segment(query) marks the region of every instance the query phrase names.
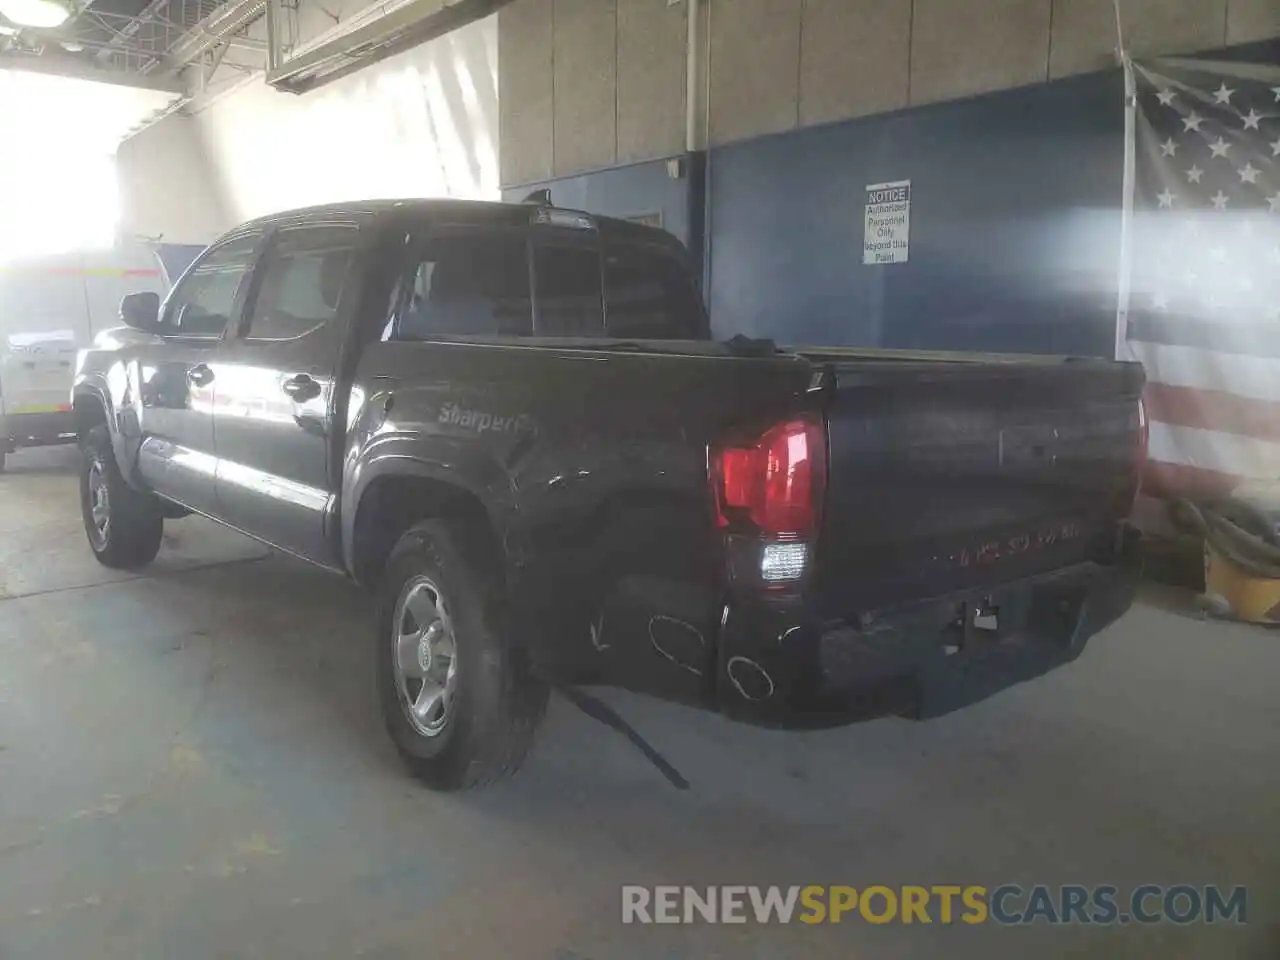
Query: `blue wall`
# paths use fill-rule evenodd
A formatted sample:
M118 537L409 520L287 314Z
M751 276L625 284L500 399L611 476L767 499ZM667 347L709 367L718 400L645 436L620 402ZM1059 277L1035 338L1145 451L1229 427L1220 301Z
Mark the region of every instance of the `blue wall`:
M503 198L518 201L535 188L550 187L555 204L618 217L661 211L664 226L687 244L705 267L713 328L720 337L740 332L788 343L1113 355L1124 140L1123 76L1111 72L737 143L687 158L686 175L671 180L663 160L506 189ZM862 257L865 185L903 179L912 180L910 262L864 267Z
M708 162L710 299L713 326L721 336L739 332L795 343L1113 355L1123 159L1123 82L1119 71L776 136L714 149ZM863 266L862 257L865 185L903 179L912 180L910 259L906 264Z

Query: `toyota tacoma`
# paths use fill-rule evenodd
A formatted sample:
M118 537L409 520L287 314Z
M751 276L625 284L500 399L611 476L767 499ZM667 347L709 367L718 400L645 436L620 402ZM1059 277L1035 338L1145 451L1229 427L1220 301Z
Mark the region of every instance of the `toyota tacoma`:
M1124 612L1134 595L1132 509L1145 450L1141 366L1094 359L779 347L763 339L714 340L683 246L661 230L549 206L435 200L344 204L275 215L236 228L197 259L166 298L134 293L121 303L122 327L105 332L79 357L72 398L84 458L80 489L85 530L94 555L108 567L142 567L158 554L164 522L195 512L367 586L377 599L373 635L381 707L389 734L414 774L438 789L475 786L516 768L528 748L552 687L619 686L770 726L822 726L887 715L933 717L1077 658L1089 638Z

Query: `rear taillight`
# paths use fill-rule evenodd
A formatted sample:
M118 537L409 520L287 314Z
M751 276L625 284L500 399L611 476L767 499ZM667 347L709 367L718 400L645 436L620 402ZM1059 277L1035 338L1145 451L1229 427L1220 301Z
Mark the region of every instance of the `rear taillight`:
M719 525L724 528L750 528L759 533L772 536L805 537L817 530L825 479L825 438L822 422L814 418L797 418L774 425L749 442L712 448L712 466Z
M783 585L803 579L811 547L819 527L826 480L826 436L822 420L816 416L799 416L772 425L757 434L711 447L709 461L717 523L730 540L731 573L742 574L743 552L750 553L752 574L766 585Z

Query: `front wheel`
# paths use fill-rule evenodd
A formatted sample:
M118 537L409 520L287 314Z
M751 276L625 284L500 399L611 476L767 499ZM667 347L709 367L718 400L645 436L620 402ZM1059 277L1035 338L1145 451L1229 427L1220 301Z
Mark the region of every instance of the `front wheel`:
M389 559L379 595L375 648L379 698L386 728L412 774L437 790L479 787L516 771L529 748L548 701L548 687L533 675L525 650L512 639L505 615L505 603L492 570L469 550L465 529L439 520L416 524L400 538Z
M80 478L82 515L89 543L96 559L105 566L117 569L132 569L148 565L158 553L163 533L163 520L157 500L128 486L119 471L106 427L100 426L92 429L83 439Z

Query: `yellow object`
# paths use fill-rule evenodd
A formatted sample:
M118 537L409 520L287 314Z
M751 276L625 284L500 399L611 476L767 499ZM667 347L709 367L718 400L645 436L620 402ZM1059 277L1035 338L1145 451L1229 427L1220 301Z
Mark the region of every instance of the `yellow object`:
M9 412L14 415L37 414L65 412L69 412L73 407L68 403L63 403L59 404L31 404L13 407Z
M1231 614L1237 619L1257 623L1280 623L1280 579L1261 578L1250 575L1232 561L1219 553L1206 540L1205 547L1205 580L1207 596L1214 599L1220 598L1230 609Z

